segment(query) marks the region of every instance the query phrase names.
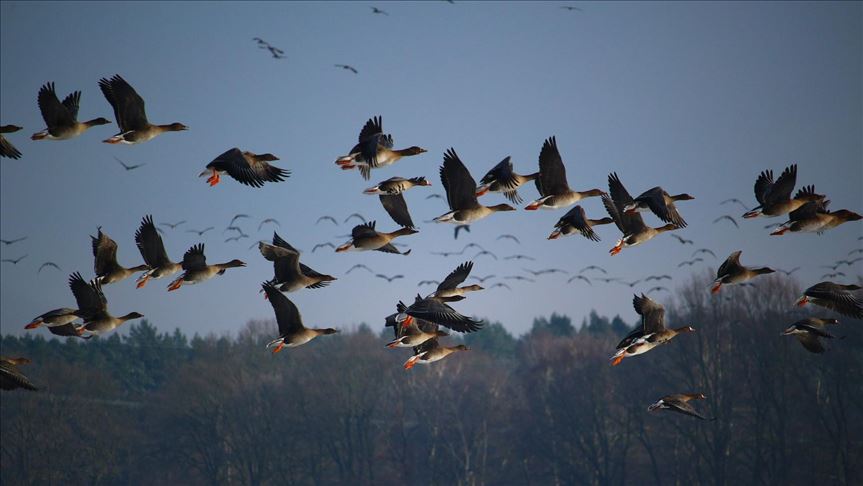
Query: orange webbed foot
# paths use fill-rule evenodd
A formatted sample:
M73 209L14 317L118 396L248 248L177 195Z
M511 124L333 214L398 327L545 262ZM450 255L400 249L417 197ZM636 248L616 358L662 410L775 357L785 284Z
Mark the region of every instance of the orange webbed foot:
M619 357L614 358L611 364L611 366L616 366L620 364L624 358L624 355L617 356Z
M138 280L138 281L135 287L139 289L145 287L150 277L149 276L145 276Z

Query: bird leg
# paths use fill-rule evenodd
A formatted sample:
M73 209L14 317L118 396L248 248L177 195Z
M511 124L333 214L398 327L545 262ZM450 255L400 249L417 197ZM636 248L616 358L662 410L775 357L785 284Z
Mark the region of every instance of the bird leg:
M37 319L25 326L25 329L34 329L40 327L43 322L41 319Z
M721 282L717 282L712 286L711 291L711 293L714 294L718 293L720 290L722 284Z
M207 180L211 187L217 185L220 181L220 177L219 172L215 169L212 170L213 174Z
M415 366L415 365L419 359L420 355L415 355L408 359L404 364L404 370L408 370Z
M172 282L168 287L168 291L173 291L178 289L182 286L183 282L182 276Z
M275 347L272 353L274 354L280 352L285 346L284 340Z
M150 275L145 273L145 274L140 277L139 278L136 285L136 288L143 288L147 283L150 277Z

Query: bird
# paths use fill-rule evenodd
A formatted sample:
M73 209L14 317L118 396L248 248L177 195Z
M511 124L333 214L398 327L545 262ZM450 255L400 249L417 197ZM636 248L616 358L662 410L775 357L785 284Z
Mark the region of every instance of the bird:
M356 218L362 221L363 224L367 223L366 219L360 214L358 213L353 213L347 217L343 222L346 223L352 218Z
M838 277L846 277L846 274L842 272L831 272L833 273L828 273L821 276L820 279L830 279Z
M67 325L85 316L78 309L68 308L57 308L42 314L32 319L24 328L28 330L33 329L40 328L43 324L48 327L62 326ZM83 328L78 334L83 333Z
M418 363L423 364L429 364L440 360L456 352L471 350L466 345L462 344L450 347L442 346L439 344L437 339L431 339L416 348L416 354L407 360L403 366L405 370L409 370Z
M564 9L570 11L578 11L582 12L584 10L580 8L573 6L562 6L559 8Z
M473 276L468 277L475 280L477 280L482 285L485 281L496 277L496 275L488 275L483 277Z
M686 239L676 234L671 234L670 236L676 239L682 244L684 245L689 244L694 244L693 240Z
M273 58L278 59L285 59L284 51L276 47L269 45L265 47L269 51Z
M728 203L735 203L740 205L745 211L749 211L750 208L743 203L740 199L734 198L730 198L720 202L720 205L724 205Z
M843 315L857 319L863 319L863 301L860 297L855 296L854 292L861 290L863 287L854 284L848 285L839 284L827 281L824 281L807 288L802 296L796 301L796 305L802 307L809 303L833 310Z
M437 298L431 297L423 298L419 295L417 295L413 304L409 306L405 306L401 301L399 309L403 309L398 314L396 320L406 327L415 319L425 320L435 324L444 326L458 332L468 333L480 330L483 326L483 321L470 318L461 314L456 311L445 302Z
M618 279L614 280L623 285L625 285L631 288L632 288L636 285L641 282L641 279L629 282Z
M353 227L351 235L351 240L336 248L334 252L342 252L351 250L362 251L374 250L389 253L407 255L412 251L401 252L392 244L392 240L398 237L418 233L415 229L404 227L390 233L379 232L375 230L376 221L372 221Z
M372 9L372 13L375 14L389 15L388 13L376 7L372 6L373 7L369 7Z
M762 171L756 180L754 187L755 196L759 205L743 214L743 218L770 217L780 216L798 208L806 202L825 199L823 195L814 194L814 186L807 186L800 189L793 199L790 197L796 183L797 171L797 165L793 164L784 170L778 179L774 183L772 170Z
M100 89L107 100L113 108L120 132L103 142L113 144L121 143L126 144L134 144L146 142L165 132L174 131L183 131L188 130L187 126L177 122L166 125L154 125L149 123L145 111L144 101L131 85L119 75L115 75L111 78L102 78L99 82Z
M549 235L547 239L552 240L575 233L577 230L584 237L593 241L600 241L600 237L593 231L592 226L597 225L609 224L615 221L609 217L598 219L593 219L587 218L586 214L581 205L576 205L555 223L555 230Z
M601 281L605 283L616 282L620 280L619 278L613 277L615 278L598 277L594 277L595 280L597 280Z
M425 200L437 198L439 199L443 199L443 196L439 194L435 193L436 194L433 194L426 196Z
M41 272L43 268L48 267L52 267L60 271L62 271L62 269L56 263L52 262L48 261L50 262L44 262L39 268L36 274L41 273Z
M173 230L180 225L181 225L187 222L183 220L176 223L170 223L164 222L159 224L159 226L166 226Z
M689 402L692 400L702 400L706 398L704 394L700 393L695 393L691 394L680 394L668 395L663 397L655 403L648 407L648 411L651 412L664 409L684 414L698 418L702 420L715 420L715 418L709 419L697 412Z
M94 257L94 269L96 276L96 280L103 285L119 282L133 275L134 273L146 271L150 269L149 265L144 264L129 268L121 266L117 261L117 251L118 247L115 241L113 240L98 227L97 230L97 236L91 236L92 253Z
M174 291L180 288L184 284L188 285L195 284L205 281L217 275L223 275L228 268L246 267L246 262L236 259L220 264L207 265L204 253L204 243L199 243L191 247L185 252L182 263L183 274L172 282L168 287L168 291Z
M517 243L517 244L521 244L519 239L513 235L509 234L502 234L497 237L496 240L506 239L510 239Z
M335 334L338 330L331 328L306 328L303 324L299 310L293 302L273 285L268 282L263 282L262 287L274 311L279 331L279 337L269 342L266 347L268 349L274 346L273 354L280 352L285 347L295 347L305 344L319 336Z
M785 329L780 335L785 336L795 336L801 344L807 351L820 354L826 351L819 338L826 338L831 339L835 337L825 330L825 326L839 323L838 319L826 318L818 318L810 317L795 322Z
M279 221L274 218L266 218L260 222L258 227L258 231L262 231L261 230L264 224L274 224L278 227L281 227Z
M374 276L382 279L387 280L388 283L392 283L392 281L400 278L404 278L404 276L400 274L392 276L388 276L383 274L377 274Z
M788 271L781 269L776 269L777 272L780 272L787 276L789 276L800 269L801 267L798 266L793 269L789 271Z
M514 204L521 204L523 201L516 190L527 182L536 180L539 176L539 172L527 175L520 175L514 172L510 156L507 156L482 177L480 181L480 185L476 190L476 196L479 197L491 192L501 192L508 200Z
M20 371L17 366L29 364L31 362L29 359L20 357L16 358L0 357L0 389L5 390L13 390L19 388L31 391L36 391L39 389L24 375Z
M577 275L570 277L567 281L567 283L571 283L573 281L577 279L585 281L587 283L592 286L592 284L590 280L586 277L582 275Z
M844 209L833 211L826 209L831 201L825 200L807 202L795 210L789 213L789 220L778 227L771 235L782 235L788 231L795 232L814 232L821 234L826 231L847 222L862 220L863 216L850 210Z
M401 194L411 188L419 186L431 186L431 183L424 177L402 178L404 177L393 177L381 182L374 186L364 190L363 193L369 195L388 195L393 196Z
M505 257L504 260L524 260L535 261L535 258L522 254L515 254L517 255L513 255Z
M404 311L405 307L403 303L397 304L397 312L388 316L385 321L385 327L393 327L395 335L395 339L387 344L387 348L408 347L416 348L431 339L449 336L446 332L439 330L439 326L433 323L419 319L413 319L407 327L399 324L397 320L398 315Z
M535 184L541 197L524 208L528 210L535 210L540 208L553 209L568 207L584 198L601 196L606 193L598 189L593 189L581 192L571 190L567 183L566 170L556 143L556 138L552 136L544 141L539 157L539 177L535 179Z
M486 255L490 256L495 260L499 259L498 258L495 254L491 252L486 250L483 250L479 252L474 256L474 260L481 256Z
M271 153L257 154L246 151L242 151L238 148L234 147L221 154L208 164L204 171L200 173L199 177L208 177L207 181L211 187L217 185L220 181L220 173L226 173L242 184L253 187L260 188L267 182L281 182L290 176L290 171L273 166L268 162L280 160Z
M604 268L594 265L590 265L588 266L583 268L578 272L579 274L589 270L596 270L602 272L603 274L607 274L607 272Z
M710 249L702 248L694 251L691 256L693 257L697 255L702 253L706 254L710 254L714 259L717 258L716 254L712 251Z
M661 227L655 228L645 225L639 212L627 213L621 209L634 202L615 172L608 176L609 189L611 196L607 195L602 196L603 203L609 215L623 234L616 244L609 252L612 256L617 254L625 247L635 246L645 242L664 232L671 231L678 229L676 225L669 223Z
M392 195L384 194L379 195L379 199L384 209L395 223L401 226L411 228L415 227L411 217L403 194Z
M739 250L732 253L723 263L719 268L711 290L714 294L719 292L722 285L737 284L753 279L759 275L773 273L776 271L768 267L753 268L742 266L739 261L742 251Z
M11 240L8 240L0 239L0 243L2 243L7 246L27 239L27 236L23 237L22 237Z
M322 216L317 219L316 224L316 225L322 221L331 221L334 225L338 226L340 224L331 216Z
M459 254L463 254L466 251L471 248L476 248L480 250L486 250L482 246L476 243L472 242L465 245L462 250Z
M633 306L635 310L641 317L641 324L636 326L617 346L617 351L612 357L612 366L618 365L624 358L642 354L660 345L665 344L681 333L695 332L694 327L686 326L670 329L665 326L665 312L664 307L643 294L639 297L636 293L633 299Z
M679 264L678 263L678 268L685 266L694 266L695 263L703 262L704 261L702 258L698 257L691 260L684 261Z
M320 273L300 262L300 252L275 232L273 234L272 245L264 242L259 242L259 250L266 260L273 262L274 270L274 277L268 283L277 287L282 292L294 292L305 288L312 289L324 288L337 279L330 275Z
M216 229L212 226L211 226L201 230L190 229L185 232L194 233L196 233L199 237L211 230Z
M446 192L450 211L433 219L437 222L446 222L460 225L469 224L484 218L496 212L505 211L515 211L513 207L507 204L500 204L492 206L484 206L479 204L476 194L476 183L470 173L452 147L445 152L443 164L440 168L440 175L442 184Z
M440 282L436 280L422 280L417 284L418 286L431 285L439 285Z
M350 71L355 74L358 74L358 70L353 67L349 65L343 64L334 64L334 67L341 68Z
M2 134L13 133L21 130L24 128L13 125L4 125L0 127L0 157L5 157L13 159L18 159L22 156L21 152L10 143Z
M482 286L476 284L459 287L459 285L465 281L472 270L473 266L473 262L469 261L461 264L455 269L447 275L445 279L438 285L436 290L426 298L435 298L443 301L460 300L465 297L465 293L484 290Z
M238 241L245 238L249 238L249 235L248 235L241 233L240 234L229 238L225 239L225 243L231 242L232 241Z
M496 283L489 288L490 289L492 289L497 287L501 287L511 290L511 288L507 285L504 283Z
M321 243L315 244L311 251L313 254L317 249L321 248L324 248L329 247L334 249L336 248L334 244L330 242L325 242Z
M455 255L462 255L464 251L461 251L457 252L431 252L431 254L440 256L447 257Z
M733 217L729 215L724 215L719 217L714 220L713 221L714 225L720 221L725 220L729 220L735 227L739 229L739 225Z
M356 264L346 271L346 274L348 274L355 269L360 268L364 269L370 272L371 273L376 273L371 269L363 264Z
M655 286L646 291L647 294L651 293L653 291L666 291L670 292L670 291L667 287L661 286Z
M454 229L454 239L457 240L460 231L464 231L468 233L470 232L470 226L468 225L457 225Z
M335 163L340 166L342 170L349 170L357 167L365 180L370 179L371 168L381 168L392 164L404 157L417 155L427 152L422 147L412 146L405 149L393 149L393 139L391 135L383 133L381 116L375 116L367 121L360 133L358 143L349 151L348 155L340 156Z
M229 226L234 224L238 219L247 219L252 217L248 214L240 213L233 216L229 224Z
M103 117L96 118L85 122L78 122L77 117L80 103L81 91L71 92L61 103L57 96L53 82L48 82L41 87L38 93L37 100L42 116L48 128L32 135L30 140L68 140L79 136L90 128L112 123Z
M245 235L245 234L241 228L237 226L232 225L230 225L223 230L223 234L226 232L230 231L234 231L238 233L240 235Z
M863 260L863 257L857 257L857 258L846 260L838 260L836 263L838 264L850 266L859 261Z
M674 204L674 201L691 200L695 197L685 193L672 196L668 194L665 190L658 186L646 191L634 199L634 201L623 208L624 212L632 212L649 210L666 223L672 223L681 228L685 227L688 223L681 217Z
M14 265L16 265L22 260L28 256L28 254L26 254L22 256L15 259L4 259L0 260L0 262L6 262L11 263Z
M87 283L79 272L69 275L69 286L76 300L79 315L84 322L86 331L96 335L111 331L127 321L140 318L145 316L137 312L132 312L123 316L115 317L110 314L107 309L107 301L103 293L99 279L95 279Z
M533 283L536 281L534 280L520 275L517 275L513 276L506 276L502 278L509 280L514 280L527 281Z
M863 254L863 248L859 248L861 249L855 249L848 252L848 256L855 255L853 254L859 253Z
M672 277L668 275L662 275L658 276L654 275L652 275L647 277L643 280L646 282L654 280L656 281L660 281L665 279L670 280L672 280Z
M146 215L143 219L135 234L135 241L141 255L148 269L136 280L136 288L141 288L145 286L150 278L156 279L173 275L182 269L181 264L172 261L166 252L162 238L157 231L151 215Z
M534 276L538 276L546 274L559 273L567 274L570 272L561 269L553 268L545 269L537 271L532 270L528 269L522 269L525 271L534 275Z

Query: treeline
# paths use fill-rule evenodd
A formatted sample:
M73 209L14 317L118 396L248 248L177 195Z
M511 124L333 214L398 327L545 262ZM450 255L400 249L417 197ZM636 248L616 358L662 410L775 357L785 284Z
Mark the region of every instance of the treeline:
M22 369L42 391L4 392L0 404L0 478L3 484L427 484L453 485L654 484L863 484L863 322L843 319L823 356L809 353L793 338L780 336L781 331L800 316L792 305L800 290L778 276L763 277L755 288L724 288L718 297L709 296L707 275L686 284L666 306L669 325L691 324L697 331L612 368L608 358L629 326L619 318L609 320L593 313L578 326L560 314L535 320L532 331L517 339L498 323L463 339L473 350L407 372L401 366L409 353L384 347L392 332L365 327L271 355L264 346L276 333L274 322L249 322L236 337L185 337L181 332L161 333L146 321L130 326L128 334L89 340L45 340L43 334L1 338L2 354L29 357L34 363ZM694 405L715 422L667 412L648 413L646 407L665 394L701 391L708 399ZM621 292L621 314L632 315L629 293Z

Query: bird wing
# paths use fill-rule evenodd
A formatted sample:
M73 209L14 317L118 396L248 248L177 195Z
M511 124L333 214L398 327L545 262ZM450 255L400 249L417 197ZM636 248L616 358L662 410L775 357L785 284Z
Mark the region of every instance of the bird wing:
M22 154L4 137L0 134L0 156L8 157L12 159L19 159Z
M738 268L741 266L739 260L743 251L739 250L732 253L723 263L719 268L717 272L717 277L721 277L730 273L734 268Z
M756 199L760 205L764 205L766 201L766 196L773 185L773 175L772 170L765 170L760 173L756 180L754 187L754 191Z
M149 267L154 268L160 267L167 263L171 262L164 247L163 241L154 223L151 215L147 215L143 219L141 224L135 234L135 241L144 261Z
M643 330L645 334L655 333L665 329L664 318L665 311L662 305L642 294L641 296L635 295L633 299L633 306L638 314L642 316L642 320Z
M91 236L91 241L94 260L94 271L97 276L101 276L111 272L119 266L116 259L117 247L116 242L103 233L99 227L97 237Z
M138 130L150 126L146 116L144 101L132 87L120 75L114 75L111 79L102 78L99 82L100 89L105 97L112 106L121 133L127 132L133 130Z
M362 128L357 141L361 144L361 143L373 137L374 135L383 133L382 126L382 120L381 116L376 116L369 119Z
M507 156L484 175L479 184L490 184L493 182L497 182L501 187L512 190L516 189L518 186L518 182L513 171L513 167L510 156Z
M67 127L75 124L75 117L70 113L69 108L60 102L56 94L53 81L42 86L38 92L37 101L43 118L50 132L59 127Z
M355 226L352 230L351 235L353 239L375 236L377 233L375 229L376 221L371 221Z
M0 389L7 390L11 390L17 388L22 388L33 391L39 390L29 380L29 379L20 372L15 365L4 361L0 361Z
M455 331L462 332L472 332L481 329L483 325L482 321L478 321L461 314L448 305L436 299L420 299L413 304L407 309L407 313L415 318L422 319L447 327Z
M206 258L204 254L204 243L199 243L189 248L185 253L183 257L182 266L183 270L200 270L206 267Z
M539 177L535 180L535 184L541 196L557 195L569 192L569 188L566 176L566 170L564 165L556 143L556 139L553 135L543 143L539 157Z
M304 329L300 312L294 303L274 286L265 282L262 286L274 310L280 335L287 335L296 333Z
M669 410L675 411L681 413L698 418L702 420L708 420L708 419L696 411L692 405L687 402L680 401L674 400L667 401L666 399L665 403L669 406Z
M80 273L76 272L70 276L69 281L70 288L76 300L80 316L86 320L98 314L104 313L107 308L107 301L102 291L99 283L93 280L89 283L84 280Z
M233 178L242 184L254 187L262 187L265 180L261 177L261 173L252 167L239 149L236 147L228 150L214 159L207 167L209 167L224 171Z
M262 160L258 160L253 157L247 159L248 165L253 173L255 173L260 181L275 182L280 182L290 176L290 171L285 169L279 168L272 165L266 161Z
M805 295L811 297L819 299L819 304L829 309L834 310L842 314L859 319L863 318L863 302L843 286L830 282L822 282L809 288L805 291Z
M274 231L273 235L272 244L278 247L280 247L299 254L301 252L295 248L282 238Z
M381 194L379 197L381 203L383 207L393 220L399 225L404 227L413 228L414 226L405 200L403 194L391 195Z
M594 241L600 241L599 237L593 230L591 225L587 220L586 214L582 206L577 205L571 209L559 220L555 226L557 228L562 228L563 226L568 224L580 232L584 237Z
M627 214L623 212L623 208L634 201L623 185L616 173L610 173L608 179L610 198L603 196L603 203L606 209L620 230L626 235L643 231L646 227L641 216L638 212L631 214Z
M770 186L764 197L767 204L773 204L790 199L793 189L796 184L797 164L793 164L786 168L776 181L775 183Z
M440 175L442 183L447 195L447 199L451 210L456 210L474 208L479 206L476 194L476 185L475 181L452 147L445 152L443 164L440 168Z
M468 261L461 264L454 270L448 274L446 278L438 285L437 289L438 291L455 289L460 284L465 281L472 270L473 266L473 262Z
M666 199L667 193L660 187L654 187L637 197L635 201L643 201L656 216L666 223L672 223L680 227L685 227L686 223L680 215L675 206L674 202Z

